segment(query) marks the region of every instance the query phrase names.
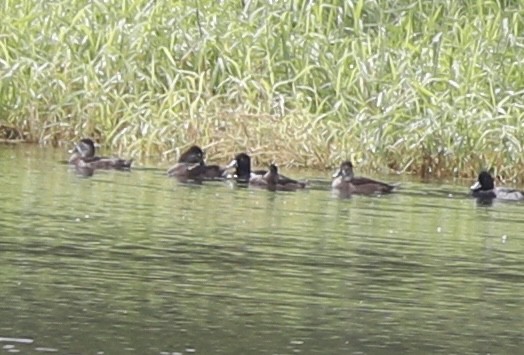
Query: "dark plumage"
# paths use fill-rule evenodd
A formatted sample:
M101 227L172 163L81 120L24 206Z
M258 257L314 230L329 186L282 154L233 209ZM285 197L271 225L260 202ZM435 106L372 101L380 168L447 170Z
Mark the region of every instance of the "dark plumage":
M276 191L274 190L283 191L293 191L298 189L302 189L306 187L306 182L299 181L279 175L278 168L274 163L269 166L269 170L264 176L264 178L267 182L267 186L269 190ZM250 185L254 182L250 181Z
M225 169L217 165L206 165L204 161L204 153L200 147L193 145L186 151L182 153L177 163L168 170L168 176L177 178L182 181L192 180L197 181L213 180L223 178Z
M499 188L495 187L494 179L488 171L483 170L479 173L477 181L470 187L471 192L472 196L481 199L493 199L495 198L505 200L524 200L524 192L514 189L503 188Z
M333 175L332 188L333 189L349 195L354 194L361 194L365 195L374 194L383 194L392 192L396 186L364 177L354 177L353 166L350 161L344 161L341 165L338 171Z
M267 170L257 170L251 171L251 161L250 156L245 153L240 153L235 156L235 159L230 162L225 168L228 169L235 168L235 172L234 177L237 182L244 183L248 183L252 177L263 176L267 173Z
M204 161L204 153L202 149L198 146L194 145L192 146L182 153L178 160L178 163L199 163L203 161Z
M105 169L130 170L133 159L128 160L112 157L99 157L95 156L95 143L89 138L84 138L77 143L71 152L72 154L69 160L69 164L74 165L78 168L89 170L90 169Z
M235 168L235 174L234 179L240 183L248 183L255 186L271 186L278 190L288 189L289 190L298 189L306 187L307 183L308 182L298 181L285 176L278 173L278 169L276 165L272 164L270 165L269 170L251 170L251 158L245 153L238 153L235 157L226 167L226 169Z

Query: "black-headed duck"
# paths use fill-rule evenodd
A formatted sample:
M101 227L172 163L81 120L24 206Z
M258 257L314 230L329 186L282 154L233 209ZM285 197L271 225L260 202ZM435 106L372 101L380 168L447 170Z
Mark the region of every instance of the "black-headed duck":
M199 146L193 145L181 154L178 160L178 163L200 163L200 162L204 161L204 152Z
M479 173L477 181L470 187L471 192L472 196L481 199L486 199L486 200L495 198L505 200L514 200L512 201L524 200L524 192L514 189L503 188L499 188L495 187L494 179L488 171L484 170Z
M267 170L251 170L251 159L249 155L245 153L240 153L235 156L235 158L224 168L228 169L235 168L235 172L234 177L236 181L242 183L246 183L250 181L251 177L264 176L267 172Z
M168 176L177 178L181 181L186 181L190 180L199 181L219 179L223 177L225 169L217 165L206 165L204 161L204 151L198 146L194 145L184 152L183 152L175 165L168 170Z
M250 157L245 153L241 153L236 155L235 159L225 168L228 169L235 167L235 180L240 183L247 183L251 186L266 188L273 191L279 190L280 191L292 191L305 188L307 184L307 182L298 181L279 174L278 171L278 167L274 164L271 163L268 170L256 170L252 171L251 168Z
M356 194L368 195L373 194L383 194L393 192L391 191L397 186L363 177L358 177L354 176L353 165L350 161L344 161L341 165L338 171L333 176L332 189L336 190L347 195Z
M130 170L133 159L128 160L112 157L101 157L95 156L95 143L89 138L84 138L79 141L71 151L72 155L69 159L69 164L74 165L78 168L91 169L105 169Z
M234 179L240 183L247 183L255 185L262 183L264 186L263 178L271 178L275 175L278 179L277 186L280 188L286 185L290 188L295 185L295 189L304 188L308 182L298 181L277 173L278 169L273 163L269 170L260 169L254 170L251 169L251 159L249 155L245 153L238 153L235 157L225 168L226 169L236 168L235 169ZM275 169L277 171L271 171Z

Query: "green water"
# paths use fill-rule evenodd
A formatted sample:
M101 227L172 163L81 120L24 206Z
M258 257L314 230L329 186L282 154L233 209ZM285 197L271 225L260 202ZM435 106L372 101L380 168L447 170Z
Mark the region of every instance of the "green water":
M331 194L327 185L316 182L311 190L293 193L233 188L221 182L194 186L181 184L165 176L165 169L138 169L131 172L96 172L91 178L82 178L58 161L68 156L62 151L38 147L0 145L0 352L103 354L217 354L408 354L517 354L524 345L524 204L495 202L492 206L480 206L465 195L468 184L442 185L404 181L398 194L379 198L361 197L340 200Z

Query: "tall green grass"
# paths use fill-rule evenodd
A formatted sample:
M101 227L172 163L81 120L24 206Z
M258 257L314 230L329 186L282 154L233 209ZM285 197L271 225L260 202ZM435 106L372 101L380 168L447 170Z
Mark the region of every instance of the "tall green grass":
M256 0L233 1L201 0L176 1L148 0L53 0L4 0L0 5L0 124L4 135L30 141L60 143L92 135L110 148L137 157L159 156L174 160L177 150L195 142L207 147L210 160L228 160L236 151L249 150L260 163L274 158L278 163L306 167L331 167L350 157L363 169L387 169L424 175L473 175L482 167L494 167L500 175L515 178L524 176L523 152L524 134L523 108L524 80L524 5L515 1L472 0L433 0L278 1Z

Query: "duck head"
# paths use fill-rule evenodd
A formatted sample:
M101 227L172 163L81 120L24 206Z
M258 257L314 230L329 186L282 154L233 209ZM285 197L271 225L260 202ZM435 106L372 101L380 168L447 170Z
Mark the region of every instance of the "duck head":
M352 163L350 161L346 161L342 163L340 167L337 171L332 177L334 178L341 177L345 181L350 181L354 176Z

